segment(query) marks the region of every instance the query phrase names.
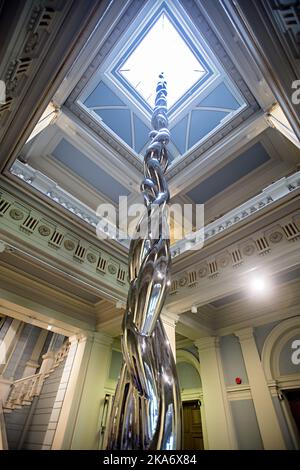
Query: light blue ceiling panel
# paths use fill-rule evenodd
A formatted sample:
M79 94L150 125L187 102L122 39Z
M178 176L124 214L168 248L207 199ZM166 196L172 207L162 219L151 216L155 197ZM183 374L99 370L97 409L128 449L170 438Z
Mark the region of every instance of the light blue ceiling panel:
M189 137L189 148L193 146L215 128L219 125L222 119L229 113L220 111L196 110L192 111L191 119Z
M143 148L149 140L149 138L150 128L145 125L135 114L133 118L134 123L135 145L135 149L137 153L140 153Z
M186 134L187 130L188 116L185 116L184 118L171 129L171 140L173 144L177 147L178 151L182 154L184 154L186 150Z
M169 164L171 164L175 158L172 153L168 150L168 158Z
M260 142L258 142L226 165L222 168L195 187L190 191L187 194L194 202L199 204L207 202L211 198L227 188L234 183L238 181L243 177L268 161L270 158L268 154Z
M85 106L91 108L97 106L124 106L124 104L118 96L108 87L101 81L99 83L93 91L89 96L84 102Z
M97 190L106 195L113 201L117 202L120 195L128 196L131 193L122 185L90 159L65 139L63 138L52 152L52 155L61 163L71 170L80 177Z
M225 108L233 110L239 109L240 105L228 88L224 83L221 83L206 97L197 105L200 107L206 107Z
M94 112L99 115L102 119L105 124L109 127L122 139L130 146L132 146L131 121L131 115L129 109L116 109L110 108L112 109L98 109Z
M109 38L102 44L107 53L100 62L99 57L95 57L76 85L76 93L71 94L65 105L89 126L87 119L92 114L93 120L90 125L92 132L102 129L101 138L116 151L115 140L125 143L132 149L127 149L123 156L128 162L132 164L132 150L139 160L148 141L148 128L151 128L151 119L158 76L163 69L168 85L168 112L171 131L171 148L174 159L181 167L192 164L196 154L188 151L193 147L200 146L209 133L215 131L216 138L206 142L207 150L223 137L239 126L241 120L233 118L240 112L241 118L247 119L258 110L259 106L242 77L223 48L222 41L215 36L213 29L203 17L197 38L193 33L190 22L192 9L197 9L193 2L174 2L170 0L150 0L147 4L128 25L127 34L123 35L112 45ZM157 59L162 33L164 40L164 50L170 52L167 62L163 53L161 62L156 60L148 61L149 57ZM174 165L168 176L173 177L180 166ZM178 73L178 63L182 67L182 73ZM116 139L110 138L113 131ZM233 125L227 126L230 120Z

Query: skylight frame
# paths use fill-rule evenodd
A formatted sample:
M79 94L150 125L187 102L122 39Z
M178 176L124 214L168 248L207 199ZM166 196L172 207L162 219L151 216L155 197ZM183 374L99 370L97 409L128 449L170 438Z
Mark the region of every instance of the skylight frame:
M205 72L200 79L191 86L168 110L169 117L177 111L186 100L187 97L193 96L200 86L209 80L213 76L215 72L204 56L195 46L194 42L185 29L181 24L176 16L167 4L163 2L158 9L156 9L138 34L130 44L126 48L124 53L112 67L110 74L115 80L120 83L127 93L131 94L136 102L145 109L150 116L154 110L141 95L126 79L120 72L120 70L134 51L139 45L147 34L163 14L165 14L172 25L201 65Z
M119 40L114 43L109 53L105 55L101 63L82 89L76 100L77 105L90 117L114 138L120 139L119 135L103 122L95 112L84 104L85 101L100 81L110 88L124 103L134 113L142 120L147 127L151 123L152 109L138 93L138 99L126 88L112 71L116 69L119 62L125 60L129 53L131 53L132 43L140 37L145 28L151 28L153 24L162 13L168 11L177 21L192 45L199 50L202 65L204 58L212 73L205 81L206 76L201 77L203 83L196 82L192 93L189 89L175 106L169 109L168 113L170 130L184 117L192 111L201 97L209 94L219 81L225 80L230 90L241 106L231 114L232 119L248 106L247 101L237 85L231 78L218 57L198 28L191 20L182 4L177 0L157 0L153 2L147 2L143 8L130 24ZM179 164L193 153L197 147L224 125L224 121L183 154L170 142L170 150L174 158L169 167L169 171ZM139 154L126 142L122 140L121 145L140 162L143 158L144 148Z

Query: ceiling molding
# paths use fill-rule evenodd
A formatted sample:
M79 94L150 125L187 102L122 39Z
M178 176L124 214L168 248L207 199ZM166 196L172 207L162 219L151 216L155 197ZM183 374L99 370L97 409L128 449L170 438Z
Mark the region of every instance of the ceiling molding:
M2 51L1 62L1 76L5 78L7 93L7 100L5 105L0 108L1 120L3 124L0 129L1 151L2 156L0 170L18 154L59 85L62 81L66 71L72 63L86 39L95 26L99 15L103 14L108 2L86 0L84 11L80 2L72 0L52 2L46 0L42 6L38 0L29 3L23 2L23 11L21 15L11 8L8 15L13 23L18 13L20 19L18 24L6 40L6 50ZM8 22L8 18L3 17L3 21Z
M89 302L80 299L74 295L65 293L57 287L53 287L44 282L25 273L21 270L14 268L7 263L3 263L0 256L1 273L0 274L2 293L4 290L16 293L19 291L22 298L27 299L27 302L21 305L30 304L31 300L45 307L44 308L54 310L77 320L86 322L90 325L95 325L95 312L94 305ZM22 285L22 289L20 292L20 285Z
M270 226L294 212L298 211L299 206L300 186L299 172L294 174L296 183L289 185L288 178L283 178L251 200L227 214L206 226L204 230L204 244L199 246L195 245L193 250L189 247L173 259L173 276L185 270L191 265L204 260L207 257L213 257L222 250L224 250L233 243L237 243L256 231L265 230ZM174 245L170 250L176 250L178 246ZM234 222L226 224L226 220ZM234 219L235 215L238 215L238 219ZM271 192L267 193L270 188Z
M222 6L231 20L244 46L255 61L269 86L292 126L295 133L299 140L300 136L300 114L299 107L292 102L292 90L291 85L294 81L299 79L299 60L295 60L290 53L290 49L286 50L286 39L283 34L276 25L274 5L269 2L258 2L254 0L245 1L241 0L234 1L230 0L222 0Z
M261 107L264 111L268 111L273 105L276 100L271 90L263 76L260 69L252 56L244 45L228 15L224 14L224 8L222 2L214 2L210 0L200 0L198 5L211 27L222 43L228 54L245 81Z
M300 251L298 245L300 241L300 214L298 203L294 200L294 211L279 217L263 227L259 230L252 230L250 235L248 227L245 235L233 243L227 242L226 248L220 249L215 248L211 255L205 255L205 249L192 253L193 261L191 265L186 260L187 269L182 269L173 274L170 294L167 301L168 310L180 313L191 309L192 305L201 306L214 299L239 291L247 286L248 278L248 273L255 269L274 273L296 265L300 262ZM197 261L197 254L201 260Z
M230 134L226 135L211 148L205 148L205 145L201 147L201 158L199 152L195 149L194 164L185 168L184 159L180 166L180 171L170 174L169 181L169 185L170 191L173 197L187 189L186 183L188 180L188 188L192 188L197 182L200 175L203 179L217 165L222 166L226 160L232 156L232 154L237 153L249 142L258 136L270 126L262 112L258 112L231 132Z
M2 229L1 238L9 246L19 248L24 254L27 249L29 256L47 261L50 265L57 266L57 269L65 271L75 278L76 276L83 281L95 286L98 291L103 291L103 296L118 299L122 299L126 296L128 287L127 274L127 264L104 249L100 248L100 243L91 243L84 238L69 230L30 206L23 201L12 196L0 189L1 201L1 223Z
M170 166L167 173L167 178L171 179L181 170L205 152L228 134L235 128L243 123L259 110L259 106L249 90L245 82L224 49L221 43L205 19L195 2L184 2L183 6L176 2L177 8L185 14L185 9L191 15L195 24L194 29L198 28L199 31L205 31L205 40L224 68L225 72L229 74L230 78L246 100L247 104L246 109L242 110L227 123L224 123L220 131L214 132L211 138L206 139L200 146L197 143L192 150L187 152L186 156ZM79 80L67 99L65 105L69 110L71 115L78 118L85 125L89 127L102 140L106 141L109 146L118 154L120 159L127 160L137 171L142 171L142 160L124 143L116 136L99 123L98 117L92 116L89 111L79 104L80 97L90 80L94 79L96 72L106 60L106 56L113 50L118 40L121 40L121 34L124 30L124 25L128 24L129 18L134 18L139 11L133 12L134 8L137 9L137 2L133 2L130 6L116 27L102 44L101 48L97 54L92 56L92 60L86 69L84 74ZM144 6L144 2L139 2L139 8Z

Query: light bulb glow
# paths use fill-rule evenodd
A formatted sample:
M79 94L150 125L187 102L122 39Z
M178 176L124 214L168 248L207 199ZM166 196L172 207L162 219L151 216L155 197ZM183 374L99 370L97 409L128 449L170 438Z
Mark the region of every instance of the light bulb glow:
M267 284L266 279L260 276L259 277L255 277L251 279L250 284L251 291L254 293L262 293L266 292L267 288Z

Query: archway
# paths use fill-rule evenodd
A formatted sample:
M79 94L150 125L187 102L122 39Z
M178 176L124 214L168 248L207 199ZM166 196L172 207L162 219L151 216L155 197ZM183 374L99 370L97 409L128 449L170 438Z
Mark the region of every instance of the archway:
M205 416L202 389L200 364L196 357L191 352L180 349L176 351L176 362L181 390L181 395L183 406L183 425L184 449L188 448L195 449L208 449L207 441Z
M299 449L300 447L299 413L300 405L300 364L293 363L293 343L300 340L300 316L296 316L283 321L274 327L267 337L264 344L262 352L262 363L271 393L276 398L274 402L282 413L287 427L287 431L293 444L294 448ZM297 417L294 412L293 406L297 407ZM291 400L296 398L297 403L292 404ZM296 423L298 420L298 430Z

